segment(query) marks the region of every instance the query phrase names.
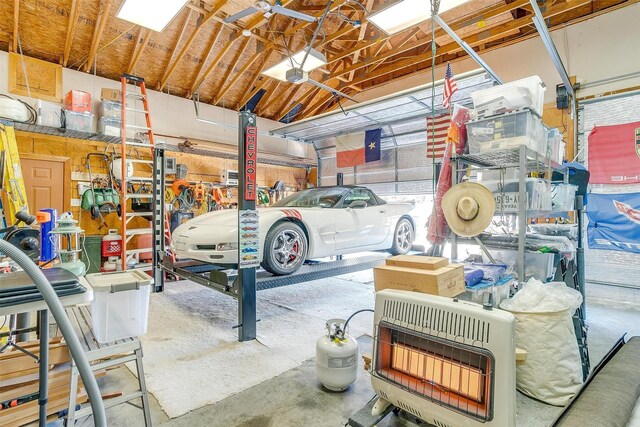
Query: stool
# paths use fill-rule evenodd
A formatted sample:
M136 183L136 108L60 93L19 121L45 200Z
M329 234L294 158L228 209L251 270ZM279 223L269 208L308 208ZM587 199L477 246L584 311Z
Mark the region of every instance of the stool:
M104 344L98 342L93 332L91 314L88 306L80 306L65 310L80 341L93 372L121 365L131 361L135 361L137 370L139 385L139 390L133 393L104 401L104 405L107 409L123 403L130 403L136 399L141 398L143 415L146 427L152 427L149 405L142 360L143 354L140 340L136 337L127 338ZM77 386L79 374L75 361L71 361L71 377L69 405L66 426L73 426L75 420L91 415L92 411L90 405L86 404L76 411Z

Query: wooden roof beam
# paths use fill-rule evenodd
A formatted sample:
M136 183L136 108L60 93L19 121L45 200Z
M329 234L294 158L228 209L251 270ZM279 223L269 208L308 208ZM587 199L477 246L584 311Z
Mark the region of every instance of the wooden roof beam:
M245 63L243 67L225 87L221 91L217 96L217 98L223 98L226 93L237 83L244 74L254 63L261 55L265 55L268 58L274 50L270 49L266 51L257 52Z
M213 98L213 104L217 104L224 99L222 98L226 92L222 92L222 88L227 81L240 60L251 38L245 37L240 45L231 61L226 70L221 80L219 88L216 92Z
M360 26L357 43L363 40L366 34L368 27L369 22L367 21ZM358 61L361 51L359 50L353 54L352 63L356 63ZM366 10L372 10L374 0L368 0L365 6ZM354 72L349 73L348 81L352 80L354 76Z
M17 52L18 50L18 36L19 22L19 18L20 0L14 0L14 12L13 33L12 48L13 52Z
M168 63L166 67L162 77L156 88L157 90L162 91L162 90L168 79L167 74L171 68L176 66L178 61L174 61L175 56L181 41L184 36L193 12L190 8L183 23L179 34L171 51ZM199 28L196 28L196 33Z
M219 0L213 8L207 13L196 27L187 40L173 62L169 65L162 76L158 90L162 90L173 73L181 59L183 58L200 31L215 15L227 2L229 0ZM191 9L188 16L190 16L193 9ZM177 48L178 43L176 43Z
M302 85L296 85L295 87L287 97L283 103L276 108L276 111L281 111L289 107L295 108L295 106L300 102L294 103L292 106L292 101L296 94L302 89ZM277 119L279 122L284 116ZM272 104L276 104L276 100L274 100Z
M261 116L263 112L263 108L261 108L261 105L268 102L278 90L283 83L283 82L276 80L274 80L275 83L270 90L267 90L265 94L264 94L256 105L255 109L255 113L259 116Z
M141 57L142 53L147 45L151 30L143 27L140 27L139 31L134 47L127 69L127 74L134 74L135 68Z
M108 19L110 8L112 4L112 0L101 0L98 13L96 20L97 24L94 28L92 43L90 48L89 55L85 64L84 71L88 73L93 65L102 35L104 31L104 28Z
M218 54L207 68L200 77L195 80L190 89L191 94L193 94L198 90L200 86L218 64L228 51L233 45L238 38L236 33L232 33L230 36L230 40L226 43Z
M78 0L72 0L71 6L70 8L69 19L66 38L64 51L62 59L62 66L66 67L68 63L73 40L75 34L76 26L77 22Z
M218 40L222 32L223 25L219 24L217 28L215 28L210 39L208 44L205 50L205 54L201 61L195 74L195 80L200 76L202 71ZM188 98L192 95L188 92L187 96Z

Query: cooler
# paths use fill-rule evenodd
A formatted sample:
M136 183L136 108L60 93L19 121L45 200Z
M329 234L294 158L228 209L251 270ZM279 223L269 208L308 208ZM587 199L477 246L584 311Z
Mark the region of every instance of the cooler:
M92 302L92 324L95 336L102 343L112 342L120 339L144 335L147 330L150 287L153 281L146 273L136 270L130 271L103 274L99 273L86 275L86 279L93 289L95 298Z

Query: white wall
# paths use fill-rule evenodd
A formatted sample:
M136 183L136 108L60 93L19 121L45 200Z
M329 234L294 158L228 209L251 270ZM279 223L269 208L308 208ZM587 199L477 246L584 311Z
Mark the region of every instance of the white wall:
M552 37L569 75L577 77L579 83L585 84L640 71L640 4L637 3L582 22L553 31ZM537 74L546 84L548 88L545 94L545 103L555 102L555 87L561 80L540 38L536 37L515 44L483 53L481 57L505 82ZM417 74L391 82L363 92L354 97L360 101L370 100L414 87L431 81L431 70L427 69ZM578 98L636 86L640 86L640 75L636 77L591 87L578 91ZM479 68L475 60L468 58L452 63L454 75ZM437 68L437 80L444 77L444 65Z
M200 104L200 117L225 124L234 128L225 127L201 122L196 120L194 106L191 100L154 91L148 90L152 121L155 134L169 135L178 138L167 142L178 142L187 138L193 139L204 148L206 141L237 146L238 131L237 133L238 113L231 110L205 104ZM97 107L100 97L101 88L109 88L120 89L120 82L69 69L63 69L63 94L72 89L81 90L91 93L94 101L94 112L98 111ZM316 155L311 145L276 137L261 135L259 139L259 152L267 153L316 161ZM8 93L8 53L0 50L0 93ZM267 119L258 118L258 129L262 134L283 124ZM28 97L19 97L28 102Z

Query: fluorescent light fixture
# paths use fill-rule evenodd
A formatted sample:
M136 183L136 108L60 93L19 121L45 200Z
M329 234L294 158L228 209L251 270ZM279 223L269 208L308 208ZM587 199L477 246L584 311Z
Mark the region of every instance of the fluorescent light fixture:
M308 49L306 48L296 53L290 58L288 57L263 72L263 74L282 81L286 81L286 72L292 68L299 68ZM303 66L303 71L308 72L327 64L327 58L321 53L312 48L309 52L309 54Z
M431 5L429 1L425 0L399 0L386 7L367 16L367 20L389 35L394 34L416 25L430 18L431 16ZM467 2L469 0L441 0L438 14L442 13L455 7Z
M188 0L125 0L121 6L116 16L119 18L141 26L158 32L162 32L173 18L175 17L186 4Z

